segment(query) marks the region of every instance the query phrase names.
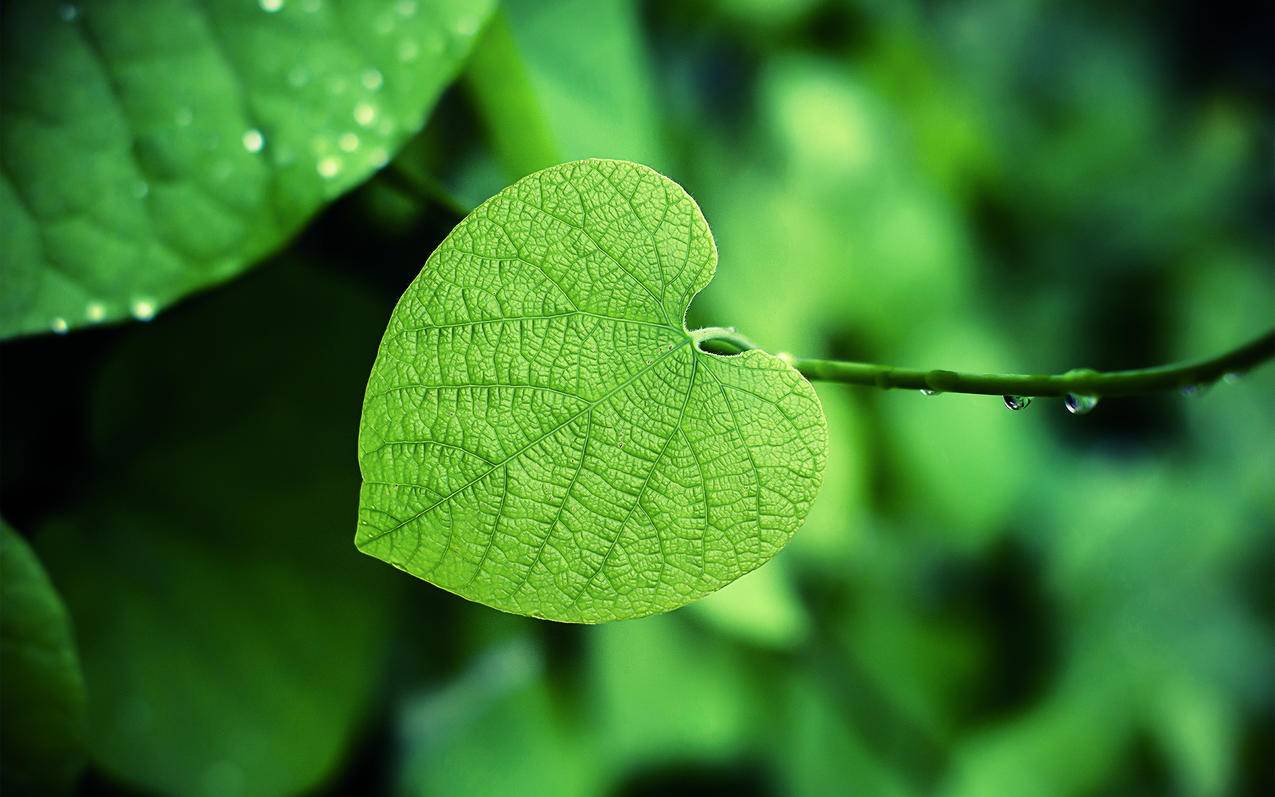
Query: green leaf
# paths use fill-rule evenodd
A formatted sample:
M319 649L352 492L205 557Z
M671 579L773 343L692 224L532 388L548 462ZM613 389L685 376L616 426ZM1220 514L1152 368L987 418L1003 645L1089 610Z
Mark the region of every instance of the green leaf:
M448 0L427 3L360 0L339 4L326 0L104 0L79 4L53 2L5 4L0 42L1 66L0 248L6 253L0 272L6 289L0 295L0 336L71 328L134 316L144 320L169 303L199 288L229 279L280 245L323 205L369 176L419 127L444 87L452 80L491 9L492 1Z
M357 279L344 278L327 263L302 265L291 258L262 267L239 285L157 319L156 328L126 330L99 364L90 391L94 480L38 527L35 542L75 621L89 698L88 749L95 768L113 781L153 794L289 795L314 792L340 769L381 691L398 621L402 583L350 548L345 536L357 472L348 454L369 352L382 331L384 308ZM340 306L340 325L312 309ZM199 363L185 374L176 364Z
M678 185L645 167L622 161L589 160L564 164L530 175L484 203L457 226L433 254L394 310L367 387L360 432L361 497L356 543L363 551L464 597L510 612L566 621L597 622L668 611L714 591L771 559L802 523L819 486L825 461L826 424L810 383L784 361L757 350L729 358L701 352L683 322L691 298L711 280L716 263L716 245L696 204Z
M0 701L0 789L4 794L69 792L83 763L85 712L84 686L67 611L34 553L22 538L0 520L0 674L3 697Z

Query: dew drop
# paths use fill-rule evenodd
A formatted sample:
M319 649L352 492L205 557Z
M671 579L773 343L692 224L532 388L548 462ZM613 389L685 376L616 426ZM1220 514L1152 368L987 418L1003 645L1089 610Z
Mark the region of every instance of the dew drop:
M463 37L469 37L474 35L478 29L478 18L470 16L461 18L456 24L456 32Z
M150 186L145 180L137 180L133 187L133 194L137 199L142 199L148 196L150 191Z
M310 74L304 67L298 66L291 69L287 77L288 84L295 88L299 88L304 86L310 82Z
M317 164L316 168L319 175L327 179L335 178L341 170L342 165L339 158L329 156L321 159Z
M1006 407L1011 410L1016 411L1021 410L1028 406L1031 402L1031 397L1026 396L1004 395L1003 400Z
M188 108L181 108L175 113L174 120L178 126L183 127L189 126L193 120L193 112Z
M936 390L928 388L924 388L920 390L922 395L926 396L930 396L941 395L941 391Z
M1222 381L1227 384L1235 384L1241 381L1243 377L1242 373L1233 371L1225 373L1222 378Z
M76 5L68 3L59 6L59 15L64 22L75 22L79 15L80 10Z
M416 0L400 0L396 4L396 11L402 16L409 17L415 14L417 9L417 4Z
M250 153L260 153L264 146L265 140L263 135L258 129L249 129L242 135L242 142L245 149Z
M50 326L53 332L60 335L62 334L66 334L68 330L68 325L65 319L56 316L51 322Z
M1069 393L1064 398L1064 404L1069 413L1076 415L1081 415L1089 413L1097 406L1099 400L1097 396Z
M1184 386L1179 390L1182 396L1190 398L1197 398L1203 395L1211 386L1211 384L1205 383L1198 383Z
M408 40L401 43L398 50L399 59L405 62L410 62L415 60L419 54L419 48L415 41Z
M284 0L259 0L260 9L268 13L274 13L280 11L284 4Z
M782 351L775 355L781 361L789 365L792 365L796 362L794 357L790 352Z
M346 152L353 152L359 147L359 139L357 135L353 133L347 132L338 138L338 145L340 149Z
M360 102L354 108L353 116L356 122L363 127L369 127L374 123L377 113L375 107L369 103L365 102Z
M153 319L156 311L155 305L152 301L145 299L135 299L131 305L131 310L132 314L136 319L144 322Z
M100 322L105 316L105 306L100 302L90 302L86 308L86 318L91 322Z
M384 148L378 147L371 151L370 156L372 164L376 168L384 167L389 161L388 153Z
M383 86L383 77L381 72L373 67L364 71L361 77L361 81L364 87L371 91L377 91Z
M302 9L308 13L315 13L319 11L321 6L320 0L304 0L302 4Z

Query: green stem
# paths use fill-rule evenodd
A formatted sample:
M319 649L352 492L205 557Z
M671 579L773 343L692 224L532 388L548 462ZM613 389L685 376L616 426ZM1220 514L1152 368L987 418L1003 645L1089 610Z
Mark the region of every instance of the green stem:
M1026 396L1033 397L1075 395L1099 397L1131 395L1192 388L1211 384L1229 374L1241 374L1275 357L1275 329L1228 352L1212 358L1144 369L1104 372L1082 369L1052 375L974 374L943 370L906 369L874 364L782 356L810 380L840 382L888 389L899 388L951 393ZM737 353L758 347L729 328L709 328L691 333L695 342L725 353Z

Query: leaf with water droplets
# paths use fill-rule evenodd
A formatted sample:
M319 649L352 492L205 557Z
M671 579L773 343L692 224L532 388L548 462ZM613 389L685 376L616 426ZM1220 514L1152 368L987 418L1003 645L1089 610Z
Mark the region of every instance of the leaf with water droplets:
M4 700L0 702L0 793L12 794L69 792L84 759L85 709L84 685L67 611L36 556L24 540L0 520L0 670L3 674Z
M826 449L825 419L812 386L785 361L755 349L729 358L700 351L683 324L687 306L713 276L717 254L709 228L695 203L678 185L647 168L623 160L566 163L528 176L481 205L446 237L398 303L381 344L364 402L358 450L363 478L356 543L362 550L463 597L511 612L564 621L597 622L668 611L714 591L769 560L802 524L821 481Z
M0 337L70 329L130 317L145 321L176 299L241 272L285 242L320 208L373 173L418 129L445 86L454 78L493 5L493 0L446 0L424 3L383 0L195 0L91 0L80 3L14 3L3 6L0 53L5 79L0 85L0 274Z

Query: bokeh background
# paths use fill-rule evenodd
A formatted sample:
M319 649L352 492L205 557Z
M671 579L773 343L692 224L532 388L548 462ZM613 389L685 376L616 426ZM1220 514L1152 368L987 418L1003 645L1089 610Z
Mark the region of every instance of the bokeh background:
M32 543L69 608L89 699L80 794L729 795L922 795L1269 794L1275 791L1275 367L1196 394L1109 400L1074 418L1054 399L1009 413L998 399L818 386L831 429L827 480L807 523L775 561L713 596L669 615L588 628L535 622L472 605L358 553L352 545L358 484L355 442L363 388L394 301L463 212L520 175L561 160L600 155L643 161L678 181L700 202L721 250L717 279L692 307L691 325L733 324L772 351L964 370L1031 371L1133 367L1214 353L1266 330L1275 314L1275 11L1244 3L805 0L511 0L485 22L468 65L415 136L382 170L316 215L286 247L240 278L187 299L152 320L2 344L3 516Z

